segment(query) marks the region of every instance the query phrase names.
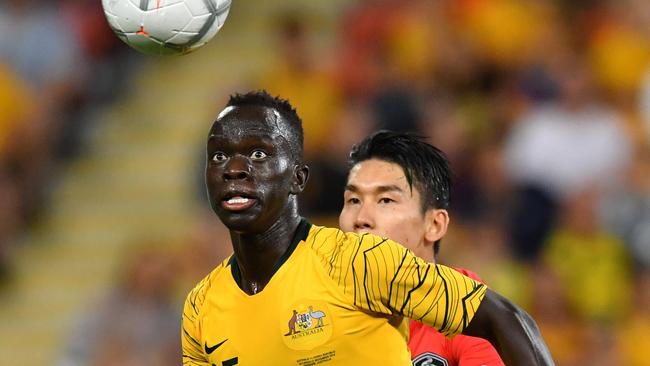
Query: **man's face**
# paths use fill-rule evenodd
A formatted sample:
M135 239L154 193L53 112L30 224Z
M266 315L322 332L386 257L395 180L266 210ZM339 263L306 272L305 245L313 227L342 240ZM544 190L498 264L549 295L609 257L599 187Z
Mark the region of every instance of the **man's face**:
M344 205L339 218L339 225L342 230L360 233L366 232L389 238L400 243L422 258L433 261L433 252L431 244L426 245L425 235L427 228L425 216L422 211L420 192L416 189L410 187L404 173L403 169L397 164L376 159L371 159L356 164L350 171L346 188L344 194Z
M288 130L286 123L274 109L258 106L226 107L210 130L207 146L206 184L211 207L221 220L230 230L249 233L259 233L264 231L276 222L286 207L294 178L295 161L287 138Z

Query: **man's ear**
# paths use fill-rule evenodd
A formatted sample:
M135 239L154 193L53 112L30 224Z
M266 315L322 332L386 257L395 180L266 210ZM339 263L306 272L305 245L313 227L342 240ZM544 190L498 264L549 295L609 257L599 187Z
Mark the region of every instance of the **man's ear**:
M309 177L309 167L304 164L298 164L294 166L293 177L293 181L290 193L297 195L303 191L305 187Z
M431 208L433 209L428 209L425 215L425 239L427 243L434 243L440 239L446 234L448 227L450 219L447 210L443 209L439 209Z

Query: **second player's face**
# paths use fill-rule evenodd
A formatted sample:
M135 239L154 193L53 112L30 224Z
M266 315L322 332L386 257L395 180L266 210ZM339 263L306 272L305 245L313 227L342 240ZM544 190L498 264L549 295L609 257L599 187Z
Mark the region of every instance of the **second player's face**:
M224 110L210 131L207 144L207 161L205 178L210 202L213 210L230 230L249 233L258 233L266 230L278 220L286 208L293 181L294 164L289 143L282 134L285 121L280 121L280 116L271 109L257 106L244 106Z
M410 187L402 169L399 165L381 160L373 159L356 164L350 171L344 195L344 205L339 218L339 225L342 230L360 233L370 233L391 239L402 244L419 256L429 260L433 259L432 247L425 245L425 233L426 227L425 218L422 210L420 194L417 189Z

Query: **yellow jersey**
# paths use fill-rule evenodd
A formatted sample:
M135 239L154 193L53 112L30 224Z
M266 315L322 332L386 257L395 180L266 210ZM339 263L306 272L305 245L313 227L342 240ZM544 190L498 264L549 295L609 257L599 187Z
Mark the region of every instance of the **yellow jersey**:
M274 275L262 291L251 296L240 289L241 275L234 255L226 260L199 283L189 294L185 302L182 320L183 365L231 366L236 365L276 365L321 366L366 364L387 365L412 365L407 344L408 318L419 320L436 328L445 335L458 334L467 326L485 295L486 287L448 267L427 263L402 246L390 240L367 234L344 233L340 230L312 225L303 219L288 250L276 266Z

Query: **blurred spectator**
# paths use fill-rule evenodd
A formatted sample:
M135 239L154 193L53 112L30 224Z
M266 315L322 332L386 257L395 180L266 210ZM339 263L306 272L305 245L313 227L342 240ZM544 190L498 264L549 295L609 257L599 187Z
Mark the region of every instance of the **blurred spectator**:
M650 349L650 338L647 337L650 332L650 269L644 268L637 273L634 283L634 288L635 300L632 314L627 320L620 325L617 334L618 342L623 354L623 359L620 364L628 366L644 366L648 364L647 350Z
M562 216L558 228L552 233L548 246L544 251L544 257L550 267L571 290L567 293L571 305L582 318L591 321L610 325L624 318L630 309L632 297L630 282L631 276L631 263L624 245L620 240L605 231L599 224L596 207L599 200L599 195L597 189L589 189L567 198L562 207Z
M554 197L544 190L534 185L525 185L515 189L513 195L513 206L510 212L511 219L509 225L509 245L511 250L514 254L516 260L524 262L533 262L538 259L539 255L547 241L549 235L557 224L557 214L559 204Z
M650 34L644 21L648 20L647 3L644 8L636 1L623 0L625 1L610 1L601 6L594 7L591 12L589 22L591 30L589 37L589 49L586 56L594 71L597 82L613 95L624 98L631 98L639 88L645 71L650 64Z
M473 147L471 157L460 166L463 170L457 171L456 176L460 184L456 185L457 189L452 194L452 209L458 212L458 216L464 223L491 222L505 229L508 223L509 218L508 214L511 210L513 205L511 184L505 173L503 148L498 137L490 141L485 141Z
M23 80L8 67L4 63L0 62L0 158L9 154L10 146L18 129L23 128L25 124L30 123L34 116L32 101L34 97L33 93Z
M507 172L518 187L518 205L515 209L512 236L513 246L520 258L535 258L554 223L558 201L595 184L605 188L615 183L629 162L629 142L623 130L621 116L614 109L598 100L594 93L589 74L576 60L570 58L556 75L560 93L558 101L535 107L521 118L511 131L506 147Z
M361 97L377 89L377 83L382 71L377 62L381 49L386 46L386 41L395 17L404 2L399 0L362 0L355 3L347 12L341 25L338 58L339 76L343 91L347 96Z
M11 259L12 251L10 244L12 240L16 237L22 228L23 218L21 215L22 207L22 202L19 188L11 178L7 171L0 165L0 285L4 283L9 278L12 267Z
M388 18L390 30L386 35L385 44L381 45L384 49L389 62L395 70L395 75L412 89L419 91L427 90L430 86L438 57L441 38L444 37L444 30L447 25L447 6L445 1L411 0L402 0L399 8L394 10L394 15Z
M305 153L308 158L313 157L328 141L331 137L331 118L338 110L341 101L341 97L332 75L327 69L322 60L314 57L309 29L305 23L307 20L305 14L291 13L286 13L277 20L277 42L278 58L272 62L270 67L259 81L259 85L271 93L290 100L297 110L303 121L303 126L305 134Z
M418 102L418 96L414 90L402 79L396 74L395 65L389 65L384 67L384 72L379 81L380 88L369 99L369 104L372 109L373 118L377 121L377 127L381 129L386 129L395 131L412 132L417 132L420 122L420 112Z
M539 263L532 267L531 283L532 289L530 308L531 314L537 322L541 332L558 366L579 366L584 365L578 362L583 345L585 332L583 320L571 305L568 299L568 294L571 290L572 286L568 283L561 281L558 275L541 260Z
M175 273L172 257L153 244L132 251L123 271L122 281L110 296L81 319L82 323L72 336L64 358L59 364L63 366L83 365L102 366L125 365L176 365L180 359L180 338L178 332L180 313L179 301L173 296Z
M626 244L632 258L639 267L650 268L650 142L642 141L637 145L633 160L626 178L625 184L610 192L603 201L600 208L600 214L606 227L612 232L617 234Z
M650 140L650 68L648 68L645 74L642 85L639 95L639 106L640 112L645 128L645 135L647 140Z
M200 215L195 227L191 228L189 235L183 239L178 244L174 256L177 267L177 271L174 275L176 285L178 289L176 294L180 302L183 301L189 288L197 283L232 253L232 249L229 232L223 224L216 218L212 212L205 212Z
M618 365L627 365L623 363L622 354L621 350L617 341L617 337L614 326L610 323L590 322L583 327L581 337L581 346L578 350L579 354L577 365L603 366Z
M113 97L115 89L124 81L129 72L128 68L122 67L130 59L126 57L116 58L117 51L125 48L107 25L100 2L89 2L81 0L58 0L54 1L32 0L9 0L0 4L0 61L5 63L27 82L33 91L31 102L43 111L30 136L34 144L43 145L48 154L40 156L41 165L56 165L59 158L74 157L78 151L85 131L89 124L88 119L81 116L90 104Z
M38 106L32 105L33 93L23 80L0 61L0 283L7 279L10 274L12 250L10 244L19 235L31 213L31 208L37 196L31 189L35 181L31 175L33 164L26 160L26 155L19 152L30 143L29 136L26 132L31 130L38 116Z
M121 45L121 41L117 38L108 25L101 4L96 2L90 2L83 0L60 0L62 5L62 12L71 31L76 38L76 42L87 59L94 61L101 61L111 57L117 46Z
M78 153L89 121L90 107L96 107L98 102L114 91L127 73L123 69L119 74L115 71L122 61L112 63L116 44L120 43L106 24L100 2L89 2L81 0L8 0L0 3L0 217L0 262L7 261L10 243L46 208L49 187L59 171L61 164Z
M59 1L25 0L8 0L0 4L0 61L3 65L0 78L4 87L11 91L10 96L1 101L7 104L3 111L0 139L6 140L7 118L17 127L12 130L11 146L6 146L6 141L0 142L4 155L1 164L5 164L11 171L19 187L26 192L22 196L25 201L24 206L28 216L32 216L41 209L46 187L57 170L59 153L65 149L71 149L72 140L65 137L79 134L81 128L71 122L71 112L80 110L79 100L90 69L68 19L69 13L65 12ZM23 86L13 81L8 86L4 65L17 76L13 79L24 80ZM87 34L93 33L87 28ZM95 8L100 9L96 3Z
M505 66L515 66L526 60L527 55L535 49L544 30L548 25L552 10L547 1L513 0L465 0L456 2L453 6L456 17L456 31L461 33L474 44L488 62L494 63Z
M331 129L329 137L320 154L315 155L309 162L310 168L310 181L301 197L301 205L309 217L316 216L324 219L318 224L324 224L331 217L338 217L343 204L343 191L347 182L349 153L353 145L359 142L376 128L376 124L365 104L349 101L338 113L332 116L330 124Z
M28 0L9 0L0 4L0 62L4 62L26 81L33 91L31 102L44 111L31 127L29 138L30 144L41 146L44 153L39 156L38 170L50 169L56 163L53 154L59 145L69 106L79 94L82 84L88 75L88 67L75 36L65 20L63 10L59 1Z
M469 150L469 129L467 119L463 117L456 107L458 102L454 97L448 94L433 93L422 100L422 116L420 129L424 135L429 139L429 142L443 151L449 160L455 174L458 174L458 169L464 164L464 160ZM456 187L464 182L455 182Z
M6 62L40 92L55 95L63 92L72 85L78 85L84 72L84 66L79 47L73 34L63 21L60 5L55 1L29 0L8 0L0 4L0 59Z
M506 242L506 232L502 224L488 215L481 220L468 224L452 224L450 234L442 241L440 254L440 262L447 265L468 268L480 275L488 286L494 289L522 307L527 308L529 303L535 300L530 298L530 294L528 268L521 263L513 260Z
M521 184L534 184L548 190L552 195L560 197L569 195L589 185L612 183L624 171L629 160L629 143L622 129L622 120L620 115L609 106L597 100L590 85L590 75L578 64L565 66L557 81L560 85L560 101L534 108L528 113L514 126L507 145L507 153L508 171L514 181Z
M92 126L93 119L87 116L93 113L93 109L104 103L120 96L119 90L128 80L134 69L131 64L134 59L133 54L129 48L117 38L108 25L103 10L101 2L80 0L60 0L60 12L64 22L73 36L79 52L79 62L83 64L83 69L77 71L77 78L81 77L81 82L71 90L71 95L64 108L64 117L62 118L60 136L55 150L56 156L65 159L74 158L83 150L85 137Z

